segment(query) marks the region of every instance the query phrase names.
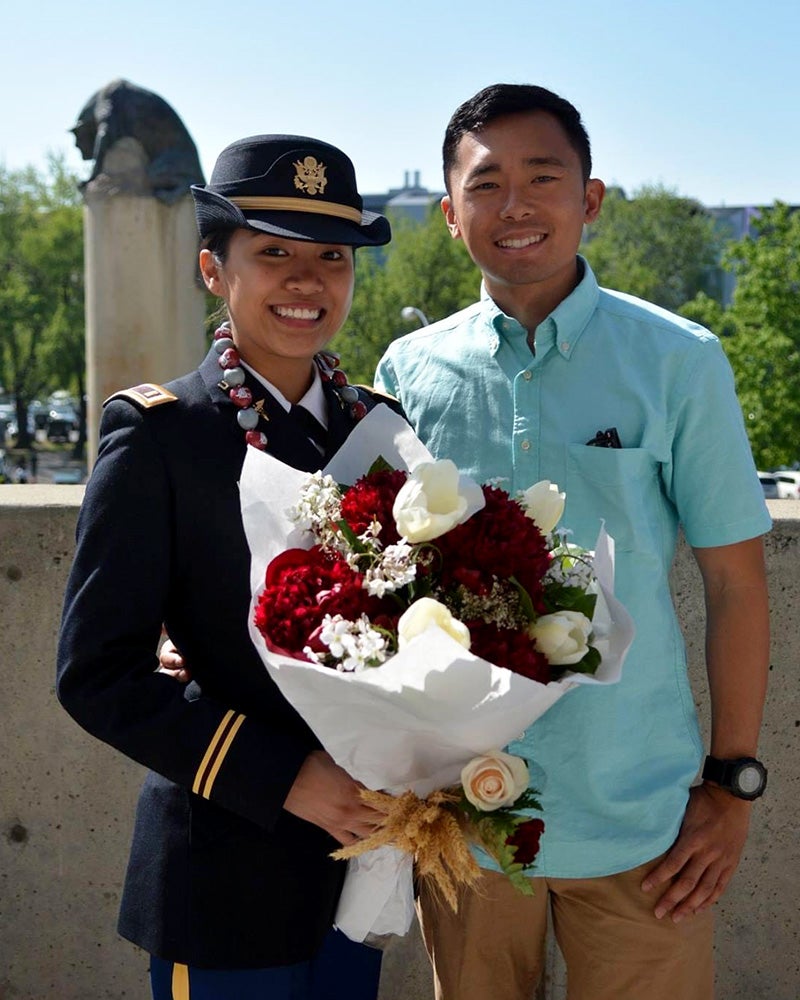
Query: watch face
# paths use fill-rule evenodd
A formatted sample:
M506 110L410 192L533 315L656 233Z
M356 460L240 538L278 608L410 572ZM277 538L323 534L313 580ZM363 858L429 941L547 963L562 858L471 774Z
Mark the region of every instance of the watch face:
M761 770L753 765L744 765L738 772L735 778L735 782L739 789L746 794L752 794L760 789L763 780Z

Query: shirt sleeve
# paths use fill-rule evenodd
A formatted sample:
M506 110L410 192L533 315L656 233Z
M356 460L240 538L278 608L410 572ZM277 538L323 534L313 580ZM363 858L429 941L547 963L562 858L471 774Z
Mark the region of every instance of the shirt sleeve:
M672 439L671 459L662 471L667 494L675 505L688 542L696 548L731 544L761 535L771 528L771 520L756 472L730 365L718 339L710 337L697 340L684 365L683 377L677 380L671 407L675 417Z
M381 359L378 364L375 375L374 385L377 390L387 393L395 398L402 404L399 383L395 373L394 367L388 352Z

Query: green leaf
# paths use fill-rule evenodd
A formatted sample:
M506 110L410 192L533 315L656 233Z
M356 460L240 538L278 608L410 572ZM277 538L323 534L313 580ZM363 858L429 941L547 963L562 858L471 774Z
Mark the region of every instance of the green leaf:
M579 612L591 619L594 614L597 598L596 594L588 593L578 587L568 586L561 584L550 584L545 588L544 599L548 611L552 613L561 610L569 610Z
M579 673L594 674L602 661L601 655L595 647L590 646L587 653L579 663L569 666L569 670Z
M521 609L528 620L532 622L536 620L536 615L531 598L527 591L522 585L514 576L510 576L508 580L515 588L519 596Z
M373 462L368 471L368 475L372 475L379 472L396 471L394 467L380 454Z
M348 523L343 519L336 522L338 528L352 550L357 553L366 553L370 550L360 540Z

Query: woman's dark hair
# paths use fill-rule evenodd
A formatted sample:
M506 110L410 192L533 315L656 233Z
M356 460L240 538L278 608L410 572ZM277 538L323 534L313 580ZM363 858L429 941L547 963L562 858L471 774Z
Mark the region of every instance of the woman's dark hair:
M450 192L449 178L457 159L457 146L465 134L478 132L500 117L523 112L544 111L557 119L580 159L585 183L590 178L592 164L589 138L578 111L571 103L545 88L533 85L495 84L483 89L456 109L447 125L443 146L443 165L445 185Z
M231 238L236 229L224 229L220 230L216 230L208 234L201 240L200 249L209 250L216 260L218 264L224 264L228 254Z

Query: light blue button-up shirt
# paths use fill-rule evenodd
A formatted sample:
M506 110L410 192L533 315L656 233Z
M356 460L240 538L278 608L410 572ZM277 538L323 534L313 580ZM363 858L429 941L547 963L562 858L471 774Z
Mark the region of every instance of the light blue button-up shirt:
M436 457L450 459L481 483L498 477L511 494L545 478L555 482L568 496L561 526L572 530L574 542L592 548L603 520L616 545L615 593L634 617L636 634L618 685L572 689L510 748L534 762L532 783L541 789L546 828L536 872L553 877L593 877L630 869L664 852L676 837L703 751L686 670L685 650L667 583L680 523L692 547L722 546L764 534L771 524L751 455L729 365L717 338L695 324L635 298L599 288L590 267L580 258L583 276L578 286L535 330L535 356L528 345L526 330L487 298L449 318L393 342L380 362L375 385L398 397L418 435ZM597 432L616 427L622 449L586 446Z

